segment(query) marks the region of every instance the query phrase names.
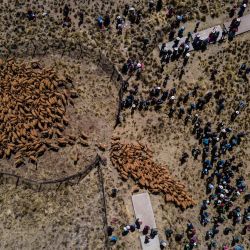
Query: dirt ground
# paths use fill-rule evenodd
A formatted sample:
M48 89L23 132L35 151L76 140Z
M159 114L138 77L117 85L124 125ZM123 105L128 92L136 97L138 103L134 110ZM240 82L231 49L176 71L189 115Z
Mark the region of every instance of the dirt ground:
M122 124L114 129L118 98L117 83L111 81L109 74L103 71L97 61L90 57L76 58L67 53L63 56L55 52L40 56L16 58L28 62L36 60L42 65L54 67L61 74L66 73L72 77L74 86L79 96L73 100L74 104L67 107L67 112L70 122L64 133L78 137L81 132L88 136L88 147L77 143L73 146L67 146L56 152L49 151L39 158L36 168L32 163L18 169L13 166L13 159L0 161L0 171L14 173L30 178L41 180L55 179L77 173L93 160L97 153L107 160L107 165L102 168L105 186L108 224L115 228L114 234L120 239L111 249L137 250L141 249L138 232L124 237L120 234L124 226L135 221L131 200L134 184L132 178L125 182L121 180L118 172L109 160L109 150L112 136L120 136L121 140L139 141L147 145L153 150L154 160L167 166L172 175L183 183L196 201L197 205L184 211L170 203L166 203L162 195L150 195L160 239L166 239L164 232L165 228L173 228L174 234L184 232L189 219L196 226L199 250L207 249L208 241L205 241L205 233L211 225L201 226L198 217L201 201L207 198L205 191L205 180L200 178L202 166L201 161L195 161L191 156L191 148L200 146L191 133L192 129L191 124L185 125L183 120L176 117L168 118L168 106L160 110L137 111L132 115L129 109L122 112ZM163 35L159 42L166 40L170 22L166 17L166 7L159 13L147 13L147 1L112 0L108 1L90 0L83 1L75 0L68 1L72 25L69 29L62 28L62 11L65 1L42 1L38 3L30 1L13 1L1 0L0 5L0 19L2 24L0 28L0 54L4 59L7 52L17 56L19 51L12 45L31 40L44 44L44 51L48 50L47 40L52 43L57 39L71 43L72 47L82 45L93 48L94 53L104 52L119 69L129 57L135 57L143 61L145 65L141 80L137 80L133 76L129 81L129 90L134 84L139 86L139 97L148 97L151 87L160 86L164 89L176 88L178 96L192 90L195 85L199 86L198 97L203 95L208 91L223 90L225 99L225 109L220 116L216 116L216 103L213 98L203 111L198 111L204 122L211 121L214 127L221 120L228 124L232 112L239 100L250 101L249 80L244 80L236 73L243 62L249 66L250 33L243 34L230 42L212 45L204 52L193 52L181 78L182 60L169 63L162 72L159 57L158 44L153 42L153 37L162 30ZM0 188L0 249L105 249L105 239L102 197L97 171L93 171L77 185L62 185L58 191L53 186L40 192L21 185L16 188L13 184L1 183ZM174 6L177 12L188 15L185 33L193 30L196 20L201 20L200 30L228 21L228 12L233 1L178 1L172 0L167 3ZM132 4L143 12L143 20L140 25L127 25L122 36L116 34L114 22L110 30L100 32L96 26L96 20L99 15L103 16L108 12L113 20L122 13L125 3ZM249 135L233 152L237 162L243 162L243 166L236 177L243 175L250 186L250 166ZM234 132L249 131L249 106L248 106L230 126ZM222 232L226 226L232 226L232 220L226 220L216 238L220 250L224 243L230 243L233 235L239 235L243 225L235 225L233 233L226 236ZM183 249L187 240L186 236L180 244L172 238L168 241L168 250ZM22 16L30 8L38 14L36 22L29 22ZM149 37L151 42L145 54L142 49L142 37ZM187 152L190 156L186 164L181 165L179 160L183 152ZM248 250L249 242L249 235L244 235L240 241ZM78 15L81 10L84 14L83 26L78 27ZM112 188L118 188L118 193L116 199L110 196ZM247 207L241 196L236 203L243 208ZM211 72L215 67L218 72L215 80L211 80ZM162 85L167 73L170 77L167 86ZM100 149L99 144L106 145L105 153ZM212 217L216 214L213 208L208 209ZM41 18L42 12L47 12L48 16ZM198 99L191 97L188 103ZM237 5L242 1L234 1ZM147 191L141 188L140 192Z

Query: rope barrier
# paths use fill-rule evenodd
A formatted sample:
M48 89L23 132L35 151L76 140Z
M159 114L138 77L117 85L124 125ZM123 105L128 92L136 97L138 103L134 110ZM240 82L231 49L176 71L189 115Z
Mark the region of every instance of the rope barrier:
M89 164L85 169L73 175L68 176L61 178L53 180L36 180L23 177L15 174L4 172L0 172L1 179L2 178L9 178L13 177L16 178L16 186L20 185L22 183L33 185L33 184L38 185L39 185L39 189L38 189L40 192L43 185L56 184L61 184L78 178L77 184L95 167L99 165L99 163L102 163L102 160L100 156L98 154L93 162L94 163Z

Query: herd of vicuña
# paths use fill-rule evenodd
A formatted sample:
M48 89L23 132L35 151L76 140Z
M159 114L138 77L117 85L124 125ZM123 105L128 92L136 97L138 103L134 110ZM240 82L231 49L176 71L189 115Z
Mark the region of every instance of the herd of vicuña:
M44 69L40 67L38 63L32 63L28 64L15 62L13 59L6 62L0 61L0 153L0 157L6 157L8 160L13 154L15 162L15 166L19 167L24 164L28 160L36 164L38 157L44 154L47 149L58 151L59 147L68 144L74 144L76 138L62 134L69 121L66 116L66 108L68 103L73 101L69 98L73 92L67 85L65 78L60 78L53 69Z
M185 190L185 186L178 181L172 178L166 166L162 166L155 163L152 159L152 152L147 146L140 143L129 143L131 144L121 143L118 139L120 138L114 138L112 143L110 156L112 164L116 166L122 178L126 180L131 176L136 182L139 185L146 188L153 193L163 193L165 196L165 200L173 202L178 206L184 209L191 206L195 204L195 201L191 197Z

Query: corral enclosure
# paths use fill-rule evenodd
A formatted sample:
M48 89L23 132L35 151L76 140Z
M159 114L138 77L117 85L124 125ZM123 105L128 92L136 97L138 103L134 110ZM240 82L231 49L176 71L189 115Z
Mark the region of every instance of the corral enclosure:
M94 159L97 153L96 149L98 145L107 143L112 133L116 111L116 107L117 99L116 95L117 89L110 79L110 75L105 75L102 69L93 63L75 62L73 65L73 59L61 59L54 57L48 58L40 59L39 64L33 60L33 66L38 69L26 69L18 68L21 64L11 61L8 63L19 69L17 74L10 76L9 82L18 81L20 76L24 86L22 90L24 94L23 100L20 91L16 90L19 96L16 99L12 96L8 97L8 93L6 103L2 106L12 105L10 101L16 102L20 101L20 110L17 109L17 122L13 121L13 126L5 129L10 132L5 135L10 137L12 141L6 145L6 151L9 145L10 151L2 161L2 171L15 173L27 177L31 177L34 179L52 179L59 178L73 174L81 170ZM64 86L53 87L54 90L50 90L45 84L46 77L42 64L53 67L53 71L65 76L58 80L58 84ZM21 133L16 128L20 128L22 133L19 138L11 138ZM59 105L55 96L61 96L65 99L60 99ZM1 126L6 126L10 121L5 116L6 124ZM40 87L41 91L36 95L36 89ZM61 94L56 92L55 88L61 89ZM34 82L34 88L28 91L33 82ZM15 117L16 111L8 116ZM56 80L52 80L47 83L54 82L56 85ZM73 80L68 74L74 75ZM3 92L3 99L5 96L7 92ZM2 70L2 74L9 73ZM61 106L63 101L66 106ZM4 81L1 87L5 87ZM28 70L33 72L27 74ZM29 98L30 103L25 100ZM53 75L52 71L47 72ZM53 116L51 110L55 112ZM62 117L59 116L62 111Z

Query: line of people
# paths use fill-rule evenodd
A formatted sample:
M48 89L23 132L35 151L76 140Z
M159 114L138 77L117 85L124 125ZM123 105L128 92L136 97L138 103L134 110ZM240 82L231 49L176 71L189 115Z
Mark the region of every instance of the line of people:
M220 40L223 41L226 36L228 35L229 40L232 40L235 36L241 23L240 17L242 17L247 5L248 0L243 0L239 10L238 17L232 20L228 32L226 28L221 31L216 27L209 33L208 37L201 37L199 33L197 33L198 28L201 22L196 22L194 33L195 34L194 38L192 32L188 32L186 39L180 43L181 40L184 35L185 27L183 26L178 30L176 38L175 36L176 32L176 27L179 27L181 21L178 22L177 26L170 26L174 28L172 28L169 33L169 41L174 41L172 48L167 48L166 43L163 43L160 50L160 54L161 62L165 62L168 63L170 59L174 60L180 58L181 54L185 58L189 53L191 44L195 50L206 50L208 45L212 43L215 43Z

